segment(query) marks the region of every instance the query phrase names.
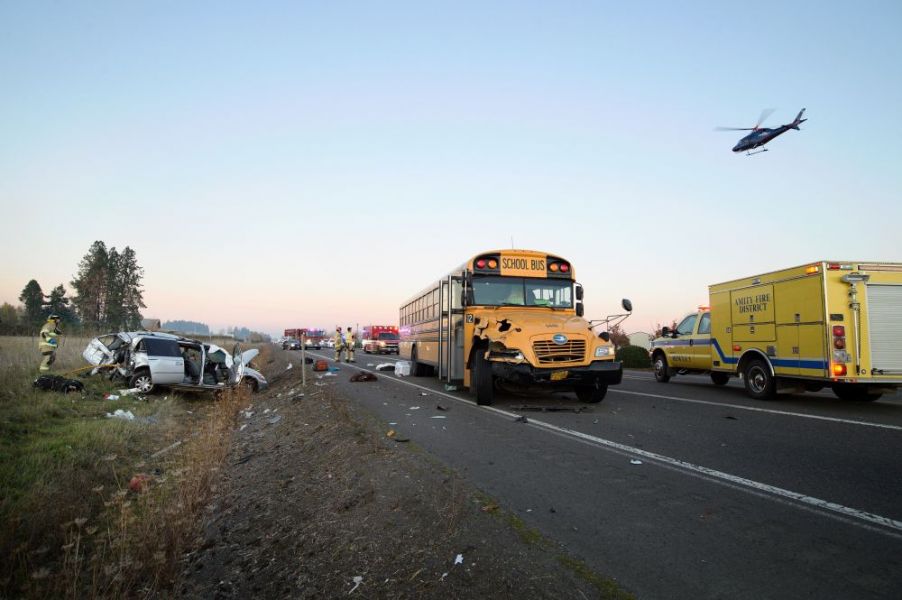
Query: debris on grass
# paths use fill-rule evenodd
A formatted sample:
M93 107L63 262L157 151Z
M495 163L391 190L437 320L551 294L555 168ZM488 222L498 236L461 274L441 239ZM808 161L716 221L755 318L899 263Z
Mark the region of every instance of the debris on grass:
M454 560L454 565L463 564L464 560L464 558L462 554L457 554Z
M114 413L106 413L106 418L114 418L126 420L131 421L135 420L135 415L130 411L125 410L121 409L117 409Z
M133 476L129 482L128 486L130 491L137 493L141 493L145 492L149 485L150 481L150 476L143 473L138 473Z

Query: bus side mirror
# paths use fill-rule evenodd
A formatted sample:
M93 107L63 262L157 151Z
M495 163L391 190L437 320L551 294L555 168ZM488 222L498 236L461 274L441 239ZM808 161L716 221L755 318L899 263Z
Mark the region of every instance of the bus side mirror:
M582 302L578 302L576 305L576 315L580 317L584 316L584 306Z
M628 299L624 298L622 301L622 306L624 310L628 312L632 312L633 307L631 301Z
M610 336L609 332L605 331L604 331L599 334L599 337L605 341L605 342L609 342L610 340Z
M580 284L576 284L575 289L576 300L579 301L583 300L583 288Z

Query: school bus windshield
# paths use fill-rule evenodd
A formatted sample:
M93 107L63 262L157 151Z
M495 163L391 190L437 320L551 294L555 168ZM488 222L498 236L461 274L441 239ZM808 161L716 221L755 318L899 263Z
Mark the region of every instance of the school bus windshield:
M472 278L473 298L473 304L485 306L538 306L556 308L572 308L572 282L567 280L538 279L514 277L476 277Z

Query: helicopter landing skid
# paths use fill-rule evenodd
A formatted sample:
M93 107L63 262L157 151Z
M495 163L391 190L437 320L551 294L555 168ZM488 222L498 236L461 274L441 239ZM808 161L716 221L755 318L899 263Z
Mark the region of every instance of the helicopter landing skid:
M749 156L761 153L766 152L769 150L766 148L762 148L762 149L752 152L747 152L747 156Z

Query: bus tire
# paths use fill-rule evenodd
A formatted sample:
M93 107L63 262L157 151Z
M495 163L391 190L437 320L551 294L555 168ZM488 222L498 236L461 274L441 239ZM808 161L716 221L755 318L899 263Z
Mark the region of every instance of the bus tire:
M665 355L661 351L655 355L653 361L654 377L657 382L663 383L667 383L670 379L669 371Z
M411 376L418 377L423 376L424 372L424 365L418 362L417 357L418 355L416 346L413 346L411 350L411 367L410 372Z
M729 374L721 372L711 372L710 375L712 381L715 385L722 386L728 383L730 378Z
M484 348L478 348L473 359L472 386L475 391L476 401L478 405L488 406L492 404L494 399L494 385L490 362L484 357Z
M872 392L866 385L842 383L833 383L832 388L835 395L839 398L846 401L861 402L869 402L878 400L883 394L879 392Z
M758 400L768 400L773 399L776 393L776 382L775 378L771 372L768 364L760 358L748 360L743 371L743 378L746 391L751 398Z
M599 403L605 398L608 388L608 383L596 378L595 380L587 384L575 386L574 390L579 401L586 403Z

